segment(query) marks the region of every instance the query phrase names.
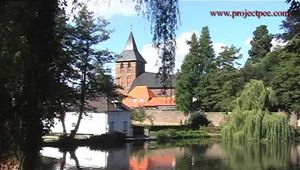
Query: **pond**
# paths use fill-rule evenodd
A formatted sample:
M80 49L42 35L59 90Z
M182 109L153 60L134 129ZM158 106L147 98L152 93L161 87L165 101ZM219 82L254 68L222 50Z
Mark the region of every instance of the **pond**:
M244 144L215 142L191 142L183 144L181 143L161 145L154 143L144 142L146 143L128 143L121 147L102 150L85 147L79 147L73 151L64 152L56 148L48 147L44 147L41 152L43 165L43 169L96 169L119 170L170 170L174 169L179 170L252 170L293 170L300 169L300 143L248 143Z

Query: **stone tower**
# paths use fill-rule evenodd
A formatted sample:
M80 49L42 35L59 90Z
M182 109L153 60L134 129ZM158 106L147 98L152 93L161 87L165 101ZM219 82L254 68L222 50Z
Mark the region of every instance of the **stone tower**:
M116 59L116 84L124 88L120 92L126 95L134 79L138 77L140 75L145 72L145 66L146 62L139 52L136 45L132 32L130 32L125 48L121 54L119 58Z

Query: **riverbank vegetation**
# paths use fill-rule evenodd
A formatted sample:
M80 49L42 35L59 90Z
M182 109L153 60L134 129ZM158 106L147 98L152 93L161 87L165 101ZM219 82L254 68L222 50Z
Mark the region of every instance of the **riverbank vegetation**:
M188 114L190 114L198 110L208 112L214 111L231 112L228 122L223 128L222 135L225 140L236 140L241 141L250 140L287 141L293 139L295 133L293 127L290 127L290 117L293 117L297 123L300 111L300 86L299 82L300 78L300 34L299 30L300 2L293 2L289 11L290 15L283 21L282 28L285 32L277 35L269 33L266 25L260 25L254 30L252 39L250 43L251 49L248 51L249 57L243 67L236 61L241 58L240 48L233 46L224 46L222 51L216 54L213 48L213 44L208 27L203 27L199 38L194 33L189 42L190 52L186 55L180 70L177 74L176 95L176 108ZM275 40L282 42L280 46L273 46L271 42Z
M236 99L235 104L236 105L229 119L228 123L223 127L222 132L222 137L226 140L249 141L258 140L281 141L287 141L292 139L294 135L294 130L289 124L289 120L288 116L283 113L282 114L276 113L270 113L268 110L275 102L272 89L265 88L262 81L255 80L251 80L249 84L246 85L240 96Z
M169 142L175 139L181 139L198 138L208 138L209 136L206 130L201 128L198 130L180 130L180 131L173 129L159 130L161 131L156 132L156 134L155 134L157 142L162 143Z

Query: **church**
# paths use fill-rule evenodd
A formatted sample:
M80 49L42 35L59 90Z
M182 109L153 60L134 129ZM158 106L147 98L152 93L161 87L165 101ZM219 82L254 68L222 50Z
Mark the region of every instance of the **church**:
M156 73L148 72L145 71L145 65L147 62L139 52L137 48L135 40L132 32L130 32L127 42L123 51L120 55L116 60L116 72L115 74L116 84L123 88L119 91L125 96L126 96L122 102L127 106L131 108L138 107L150 108L159 109L174 109L175 105L174 89L176 80L174 75L172 81L172 86L166 89L167 95L162 94L163 87L159 78Z

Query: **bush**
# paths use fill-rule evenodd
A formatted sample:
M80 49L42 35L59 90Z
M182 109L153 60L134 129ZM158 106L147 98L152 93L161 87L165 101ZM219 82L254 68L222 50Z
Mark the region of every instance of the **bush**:
M174 130L176 129L168 129L166 130L161 130L156 133L156 136L157 142L162 143L168 142L173 139L177 139L194 138L201 138L208 137L208 135L205 129L194 130L190 130L184 131L186 130L178 131Z
M206 117L206 116L203 112L199 111L197 112L195 112L191 113L191 114L188 121L190 125L190 128L194 129L198 129L201 126L208 126L210 122Z

